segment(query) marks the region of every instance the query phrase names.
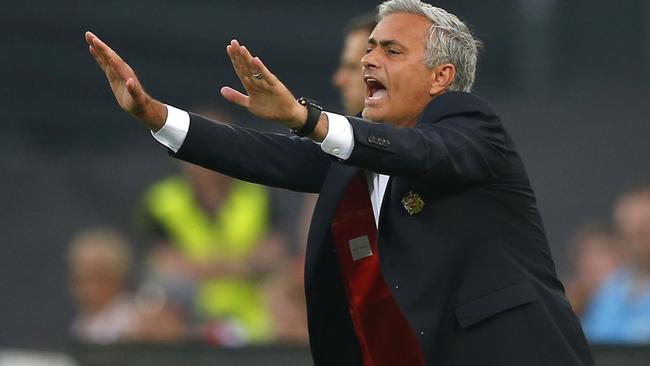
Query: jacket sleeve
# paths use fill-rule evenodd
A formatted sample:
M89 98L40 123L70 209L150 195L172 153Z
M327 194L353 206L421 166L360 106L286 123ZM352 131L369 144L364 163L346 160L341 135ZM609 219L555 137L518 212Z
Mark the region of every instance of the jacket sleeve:
M278 134L263 133L239 126L215 122L190 112L190 124L188 134L177 153L170 152L171 155L182 160L246 181L298 191L315 193L319 191L328 169L333 159L322 151L318 145L309 140Z
M434 179L468 183L486 181L496 178L502 166L506 163L508 154L513 151L503 127L496 116L474 113L449 116L437 121L421 121L413 128L398 128L385 124L375 123L356 118L349 117L354 136L355 146L346 163L384 174L396 176L429 177Z

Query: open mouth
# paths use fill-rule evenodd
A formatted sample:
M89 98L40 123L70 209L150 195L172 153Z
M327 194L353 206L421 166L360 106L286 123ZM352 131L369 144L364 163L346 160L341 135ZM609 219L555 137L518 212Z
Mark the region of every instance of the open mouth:
M365 80L367 88L367 95L369 100L379 100L387 95L387 91L384 85L375 78L367 77Z

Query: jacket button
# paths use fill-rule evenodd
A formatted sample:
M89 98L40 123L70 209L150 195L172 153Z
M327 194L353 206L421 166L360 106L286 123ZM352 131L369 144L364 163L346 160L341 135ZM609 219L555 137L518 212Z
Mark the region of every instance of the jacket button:
M373 144L377 143L377 138L373 136L372 136L368 138L368 142Z

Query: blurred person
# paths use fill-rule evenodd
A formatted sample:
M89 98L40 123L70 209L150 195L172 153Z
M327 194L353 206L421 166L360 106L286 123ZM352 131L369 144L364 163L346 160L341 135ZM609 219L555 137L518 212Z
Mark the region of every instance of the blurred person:
M367 47L367 40L377 23L375 13L358 16L349 21L345 31L344 44L340 57L340 62L335 72L332 77L332 83L339 91L345 115L358 115L364 107L365 91L366 86L361 65L361 59L365 55ZM307 240L307 233L309 226L309 221L312 215L317 199L317 195L310 195L306 197L302 213L299 217L303 217L304 222L299 226L305 229L300 235L304 244Z
M332 84L339 90L344 113L348 115L359 115L364 107L366 85L363 76L361 61L366 52L368 38L377 23L376 14L371 13L358 16L349 20L345 29L343 49L341 51L339 64L332 78ZM299 216L304 221L298 226L303 229L298 235L301 243L306 243L310 221L318 196L314 194L306 196Z
M555 270L534 195L518 153L495 112L483 100L470 93L474 81L479 44L464 23L451 13L416 0L390 0L379 5L379 21L369 38L367 52L362 61L366 86L363 119L323 111L316 103L296 98L258 57L254 57L235 39L225 48L248 95L224 86L222 96L260 117L289 127L297 137L265 133L216 122L161 103L146 93L132 69L111 48L90 32L85 33L90 51L107 78L120 107L140 121L176 157L241 179L320 195L310 227L305 268L305 281L311 352L316 365L595 365L577 318L567 302Z
M274 272L265 286L265 291L267 303L270 310L274 343L280 344L299 345L308 345L308 333L304 287L301 268L288 262L286 266Z
M644 186L624 193L617 201L614 208L614 216L617 227L621 234L624 241L625 261L615 272L610 275L598 290L586 311L583 320L584 329L589 340L596 343L650 343L650 186Z
M131 269L132 258L130 249L123 236L114 231L98 229L84 232L77 235L73 240L69 248L67 257L70 270L70 277L73 296L78 306L79 314L74 321L72 327L72 335L79 339L95 343L111 343L119 340L132 330L137 311L128 294L128 276Z
M170 298L180 304L192 315L193 321L206 327L203 331L209 341L225 345L267 342L272 341L270 317L265 303L263 287L267 275L278 267L288 256L282 233L271 231L269 194L264 187L234 179L193 164L181 163L182 174L166 178L152 185L144 194L145 225L150 228L156 243L147 256L150 282L161 284Z
M118 232L111 229L98 228L84 231L76 235L70 244L67 255L67 261L69 268L71 290L79 312L72 324L71 333L73 337L84 342L97 343L111 343L121 341L170 341L180 338L184 332L184 325L177 314L160 306L155 309L140 306L135 302L129 289L129 276L132 270L133 259L130 247L126 239Z
M604 281L620 263L622 254L622 242L618 234L611 228L605 225L589 224L578 229L571 240L569 254L572 269L572 273L566 282L566 292L576 314L581 317L593 296Z
M377 23L375 14L367 14L351 19L348 23L345 33L344 40L344 46L341 52L339 65L332 78L333 83L339 91L344 109L345 115L358 115L362 110L364 106L365 92L366 85L363 76L361 61L366 52L368 39L372 31L375 27Z
M344 32L344 45L340 55L340 62L332 77L332 83L339 91L344 112L348 115L357 115L363 110L365 94L365 83L362 72L361 60L365 53L367 46L367 40L377 23L375 14L366 14L349 19ZM304 301L304 282L302 271L289 270L278 273L270 283L267 292L271 307L275 333L277 341L284 343L307 343L307 335L306 312ZM299 267L304 267L304 252L307 241L309 225L318 197L316 194L306 194L303 200L303 204L298 215L298 234L299 254L297 259Z

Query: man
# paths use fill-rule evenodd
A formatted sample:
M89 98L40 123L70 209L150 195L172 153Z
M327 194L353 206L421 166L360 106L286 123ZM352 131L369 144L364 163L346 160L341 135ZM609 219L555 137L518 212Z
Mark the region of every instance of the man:
M360 114L364 106L365 92L366 87L362 72L361 60L366 51L367 40L376 24L376 14L366 14L351 19L345 31L344 46L340 56L340 62L332 78L333 85L339 90L344 111L346 115L356 115ZM299 233L299 243L304 245L307 240L307 230L309 226L309 220L312 215L318 196L316 193L311 195L306 195L303 206L299 215L302 218L300 228L302 229Z
M178 157L245 180L301 191L320 192L309 235L305 273L311 351L316 365L594 365L583 334L557 279L532 190L521 161L496 115L484 101L468 93L474 81L478 44L465 25L452 14L416 0L390 0L379 5L378 26L373 30L362 62L367 89L362 119L320 112L311 103L299 103L259 59L234 39L226 49L248 96L225 86L221 91L224 97L262 118L277 121L312 140L267 134L212 122L158 102L145 92L130 67L92 33L85 35L93 55L106 74L120 106L145 124Z
M127 280L131 267L131 253L130 248L126 241L120 234L110 230L100 229L94 229L77 234L70 245L67 255L67 263L69 268L71 291L78 308L79 313L73 323L71 330L73 337L86 342L97 343L112 343L124 338L132 331L137 315L137 310L126 290L128 285Z
M364 55L367 48L367 40L376 25L376 17L373 13L354 18L350 21L345 33L344 46L341 53L339 65L331 80L341 94L341 99L346 115L356 115L361 112L364 106L365 92L365 82L361 69L361 60Z
M569 255L572 271L571 276L566 279L565 284L567 296L576 314L580 317L584 316L585 311L596 292L613 271L620 265L622 258L622 241L618 233L608 226L596 223L581 226L573 236L569 246ZM589 337L588 331L585 327L585 334Z
M265 187L237 180L193 164L182 163L182 174L169 177L158 182L148 189L144 196L142 221L150 230L156 245L148 254L147 259L151 279L164 285L171 300L185 305L192 318L221 329L232 329L227 337L213 340L224 345L239 345L249 343L266 343L272 340L270 318L263 294L263 283L274 267L280 265L283 256L273 255L281 245L271 239L269 227L269 197Z
M590 341L600 343L650 343L650 186L644 186L624 193L616 203L614 210L614 216L617 227L624 240L624 247L627 255L624 262L612 273L605 280L595 293L583 317L583 322L586 334Z
M71 335L79 341L105 344L123 341L141 341L168 342L177 341L183 337L186 331L183 319L177 312L161 303L150 306L146 298L141 294L138 301L134 300L129 290L128 278L132 268L132 256L131 249L127 241L120 233L111 229L95 228L78 233L71 242L66 258L70 273L70 281L71 291L79 312L71 326Z

